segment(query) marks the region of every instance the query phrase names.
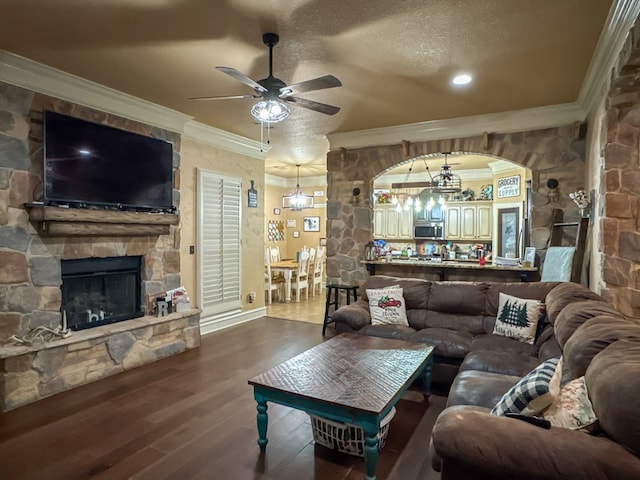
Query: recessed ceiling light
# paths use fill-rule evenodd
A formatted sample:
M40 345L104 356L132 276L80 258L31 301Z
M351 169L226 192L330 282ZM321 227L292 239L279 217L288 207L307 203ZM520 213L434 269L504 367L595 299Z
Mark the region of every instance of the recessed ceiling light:
M452 83L459 86L464 85L471 83L472 79L472 77L468 74L460 74L456 76L452 79Z

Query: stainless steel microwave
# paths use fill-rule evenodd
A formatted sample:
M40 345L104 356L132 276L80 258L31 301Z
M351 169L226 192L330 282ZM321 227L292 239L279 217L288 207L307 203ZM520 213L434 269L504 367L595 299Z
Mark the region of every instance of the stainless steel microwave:
M429 223L431 224L414 225L414 238L419 239L444 239L444 223Z

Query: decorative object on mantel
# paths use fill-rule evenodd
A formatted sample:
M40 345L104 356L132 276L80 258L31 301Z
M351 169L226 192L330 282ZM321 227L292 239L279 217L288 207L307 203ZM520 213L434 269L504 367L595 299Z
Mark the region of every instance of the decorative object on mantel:
M297 164L297 179L296 188L293 192L288 195L282 196L282 208L290 209L293 211L297 211L314 207L314 197L310 195L306 195L300 190L299 179L299 169L301 165Z
M63 312L63 325L54 329L47 326L39 326L32 329L22 336L13 335L6 340L5 343L11 342L16 346L31 346L37 343L45 344L60 339L67 338L71 335L71 331L66 328L65 314Z
M582 189L575 192L569 193L569 197L573 200L580 210L581 216L582 218L586 218L590 216L591 212L592 199L594 194L592 189L589 195Z

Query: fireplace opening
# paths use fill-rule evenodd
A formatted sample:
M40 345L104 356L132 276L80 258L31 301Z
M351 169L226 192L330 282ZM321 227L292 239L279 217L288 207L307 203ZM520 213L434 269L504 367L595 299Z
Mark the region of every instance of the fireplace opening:
M122 257L92 258L61 261L62 281L62 311L68 327L72 330L86 329L139 317L144 315L141 303L141 256L126 256Z

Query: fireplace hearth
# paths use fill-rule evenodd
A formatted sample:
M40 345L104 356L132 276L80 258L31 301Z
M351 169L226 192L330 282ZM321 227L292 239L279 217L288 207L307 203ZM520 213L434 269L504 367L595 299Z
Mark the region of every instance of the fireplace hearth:
M125 256L123 257L90 258L61 261L62 283L62 301L63 323L72 330L81 330L144 316L141 304L141 256Z

